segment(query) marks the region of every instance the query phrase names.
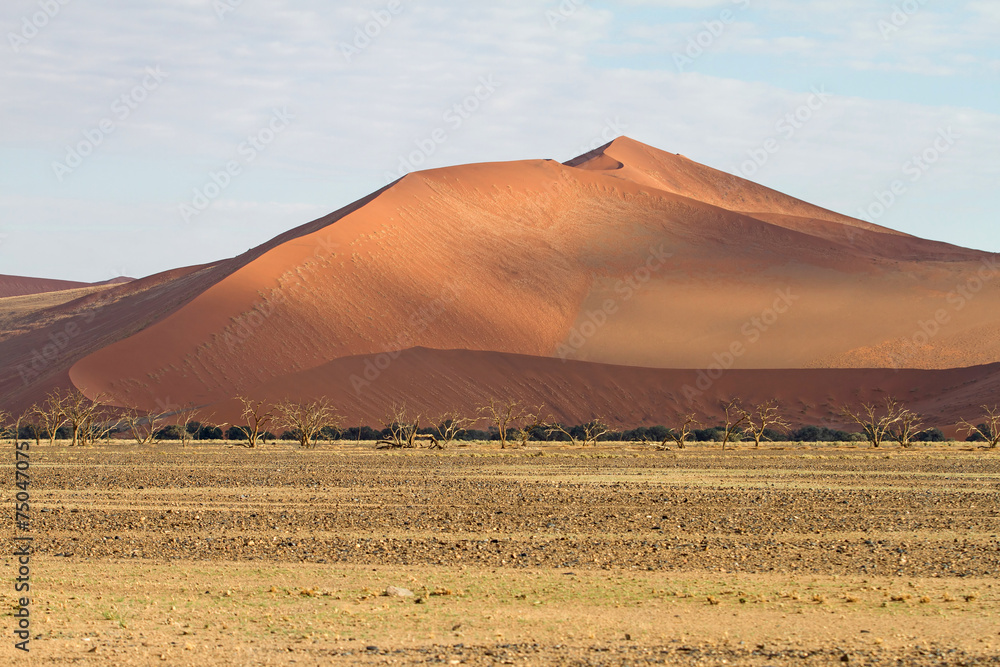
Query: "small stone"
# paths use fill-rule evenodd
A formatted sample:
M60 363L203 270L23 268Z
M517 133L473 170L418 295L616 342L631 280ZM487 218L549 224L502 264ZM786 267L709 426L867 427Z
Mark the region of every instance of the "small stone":
M405 588L394 586L388 586L383 593L384 596L395 597L413 597L415 593Z

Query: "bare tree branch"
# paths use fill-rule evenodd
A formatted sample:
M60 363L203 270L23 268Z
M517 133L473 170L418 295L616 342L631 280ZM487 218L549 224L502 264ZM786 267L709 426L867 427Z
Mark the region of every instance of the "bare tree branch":
M421 418L419 414L411 416L405 405L397 405L393 404L390 409L390 413L386 418L386 427L389 432L389 436L376 442L376 449L413 449L419 447L418 441L428 441L432 448L439 448L438 439L432 435L419 435L418 431Z
M724 452L728 443L735 442L735 438L741 431L741 427L748 422L748 415L741 405L738 399L732 399L728 404L724 404L725 421L724 440L723 438L722 448Z
M12 439L17 441L20 418L17 418L17 423L11 422L12 415L4 410L0 410L0 437L6 436L9 429L13 429L14 433Z
M327 398L322 398L305 404L286 400L276 406L279 422L286 429L295 432L301 447L306 448L315 447L317 435L327 426L338 427L341 419L334 411Z
M599 438L610 432L610 428L604 423L601 417L596 417L582 426L584 434L583 443L584 447L588 445L596 446Z
M61 415L71 431L71 446L84 445L93 442L101 437L98 433L101 424L97 421L102 405L103 395L99 395L92 400L78 390L73 390L67 395L63 397L61 403Z
M696 418L696 414L690 414L685 417L679 430L673 429L668 429L666 437L663 440L656 448L660 450L665 450L669 449L668 442L674 442L679 449L685 449L687 440L696 426L700 425Z
M974 425L964 419L959 422L959 428L965 431L969 437L977 435L987 442L990 449L996 449L1000 440L1000 407L996 406L992 407L983 404L982 408L984 412L984 422L978 425Z
M782 418L780 414L777 401L772 399L757 405L748 410L741 407L739 409L745 418L747 428L753 439L756 447L758 447L767 429L773 426L779 428L788 429L792 426Z
M202 425L198 419L200 409L191 402L174 414L176 415L173 423L178 429L181 445L186 447L195 437L196 433L188 430L190 425L196 424L199 431Z
M923 431L923 421L921 415L904 408L900 408L898 412L896 425L889 432L890 437L901 446L905 448L912 446L913 438Z
M240 396L236 399L241 402L243 406L242 417L247 425L244 432L247 442L246 447L255 448L269 425L274 419L273 407L267 405L263 400L255 401L245 396Z
M525 408L515 400L500 401L496 399L490 399L489 403L480 408L480 413L496 427L499 433L501 449L506 449L508 441L508 432L512 427L526 412Z
M473 424L476 420L462 415L456 411L451 411L443 414L437 419L434 428L438 435L437 442L431 446L433 448L442 449L447 446L451 445L455 438L465 430L467 426Z
M21 428L21 424L25 424L26 429L30 432L32 437L35 441L35 445L39 445L42 434L42 428L39 423L37 413L39 409L38 404L34 404L18 417L17 431L19 436Z
M158 423L164 418L163 414L157 411L140 411L136 409L126 409L121 414L121 420L128 429L136 443L141 445L153 444L157 441L159 428Z
M33 405L32 408L40 426L43 428L49 440L50 445L54 444L57 437L58 430L66 424L66 419L63 414L63 403L64 399L59 390L56 390L46 396L46 400L40 405Z
M543 413L544 403L530 412L526 411L521 415L522 425L516 429L516 434L521 448L527 447L527 443L535 432L539 430L545 431L548 415Z
M878 448L889 434L891 429L900 419L901 406L893 398L889 397L885 399L885 409L881 408L874 403L863 403L858 411L854 411L847 407L843 409L844 415L862 427L864 434L872 447Z

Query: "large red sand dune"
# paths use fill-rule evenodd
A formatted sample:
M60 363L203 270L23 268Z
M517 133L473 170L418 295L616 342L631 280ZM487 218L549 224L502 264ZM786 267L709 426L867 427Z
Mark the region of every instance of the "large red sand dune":
M836 397L877 389L887 375L842 375L823 368L947 369L1000 362L1000 260L999 256L920 239L849 218L625 138L564 164L546 160L468 165L415 173L347 208L290 232L238 258L123 285L44 315L45 325L0 345L16 369L0 379L0 401L36 401L41 388L72 382L92 396L105 394L118 403L146 407L184 403L224 406L235 394L274 395L275 388L319 372L322 383L305 383L309 390L348 399L349 377L338 376L341 362L414 348L485 353L460 376L476 387L511 359L533 358L546 372L546 392L565 369L591 368L594 384L637 371L631 392L628 418L684 408L667 400L681 375L654 369L753 369L753 384L741 393L773 394L784 376L761 369L799 369ZM32 381L16 371L70 318L86 316L96 321ZM553 393L552 408L566 415L597 411L605 397ZM447 389L406 384L413 403L429 395L452 396ZM373 399L356 414L376 418L384 400ZM651 394L651 383L662 383L662 393Z

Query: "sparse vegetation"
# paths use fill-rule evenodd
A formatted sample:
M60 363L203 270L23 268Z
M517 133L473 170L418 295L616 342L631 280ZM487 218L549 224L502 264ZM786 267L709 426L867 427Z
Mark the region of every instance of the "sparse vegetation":
M736 441L741 433L743 425L747 424L749 419L749 414L741 405L738 399L733 399L728 402L723 404L725 421L724 425L722 445L722 450L725 451L728 443Z
M436 421L438 423L434 427L437 434L437 447L442 448L450 446L459 435L463 434L467 426L473 424L476 420L462 415L456 411L443 413Z
M769 400L748 409L738 408L746 423L746 430L753 439L755 448L759 448L761 440L766 437L770 429L774 427L785 430L790 429L791 425L781 416L777 401Z
M118 424L118 420L112 420L109 415L104 414L103 395L98 395L95 399L91 399L78 390L74 390L62 397L58 404L63 421L69 428L71 441L70 446L85 445L93 443L108 435Z
M304 403L287 400L276 405L277 422L285 428L289 430L289 434L305 449L315 447L317 437L325 427L339 428L341 418L334 411L328 400L323 398Z
M165 416L157 411L141 411L133 408L122 411L120 418L138 445L147 445L156 442L161 435L158 425Z
M691 436L694 427L700 425L696 418L696 414L689 414L684 417L684 420L678 429L668 429L658 448L662 450L668 449L668 441L676 444L679 449L685 449L688 438Z
M501 449L506 449L509 439L509 433L515 423L526 414L526 410L518 401L491 399L488 403L480 408L480 413L496 429Z
M243 424L229 425L196 420L200 410L193 405L169 414L154 410L114 410L77 392L65 395L55 391L17 416L7 416L0 425L0 436L49 441L70 440L70 446L93 443L101 439L129 437L138 444L151 444L160 440L178 440L183 444L224 439L251 448L268 441L291 440L311 449L321 440L373 441L381 449L406 449L426 446L440 450L459 441L493 441L504 450L516 445L568 442L575 446L592 447L602 443L642 443L663 451L675 446L681 451L694 442L718 442L725 451L737 440L753 440L755 450L764 442L867 442L873 447L881 447L888 439L907 449L915 443L945 442L942 430L925 426L923 417L889 397L883 405L863 403L859 409L842 408L843 416L862 427L859 433L812 425L791 429L774 399L746 407L736 398L721 404L724 419L716 426L701 428L696 413L684 415L675 428L650 425L615 431L600 417L572 426L550 421L541 407L531 410L516 402L493 400L471 417L452 410L421 426L422 416L409 414L405 406L393 406L381 430L364 426L346 428L325 399L304 403L286 401L274 406L239 396ZM978 425L963 420L960 425L971 441L980 441L995 449L1000 438L1000 409L983 406L985 415ZM491 428L486 432L472 427L484 419ZM276 426L285 428L279 439L267 428Z
M437 444L437 439L431 434L419 434L421 417L419 414L411 414L405 405L393 405L386 419L387 424L382 433L382 438L376 442L376 449L413 449L419 447L419 441L429 441L433 447Z
M596 445L598 440L609 432L609 429L600 418L595 418L588 422L575 427L567 428L562 425L557 423L547 424L542 427L549 436L559 433L567 437L572 444L585 446L592 445Z
M902 407L897 408L896 422L890 429L889 433L893 441L897 442L902 447L907 448L911 446L918 434L923 431L923 420L920 415Z
M874 403L863 403L857 411L846 406L843 410L843 414L861 427L865 436L872 447L876 448L880 447L884 440L891 435L892 430L900 420L903 409L895 399L887 397L883 408Z
M267 428L274 420L274 409L262 400L255 400L245 396L236 397L242 406L242 418L246 423L246 427L238 427L237 437L232 439L245 439L247 448L255 448L262 439L266 442L268 433Z
M990 449L996 448L1000 442L1000 407L996 406L991 407L984 405L982 408L984 412L984 421L976 426L962 419L959 425L960 429L967 433L969 441L980 441L988 443Z

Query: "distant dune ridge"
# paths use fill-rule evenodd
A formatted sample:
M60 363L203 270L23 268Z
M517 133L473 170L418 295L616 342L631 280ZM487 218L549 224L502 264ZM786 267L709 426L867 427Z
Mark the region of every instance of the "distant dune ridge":
M23 408L53 388L74 385L90 395L145 408L200 404L221 419L236 419L233 396L245 394L270 400L330 396L350 423L380 424L390 403L404 400L425 414L437 415L452 407L470 410L493 395L546 403L553 414L570 422L600 416L616 425L662 424L692 410L713 418L720 400L780 398L794 423L839 423L838 405L892 393L946 425L975 415L978 404L1000 402L1000 255L928 241L832 212L624 137L564 164L543 160L465 165L413 173L353 205L283 235L234 259L174 271L110 288L17 317L0 340L0 405ZM0 295L15 296L17 279L2 277Z
M121 284L133 280L130 278L122 277L96 283L86 283L82 282L4 275L0 275L0 298L19 296L24 296L105 285Z

